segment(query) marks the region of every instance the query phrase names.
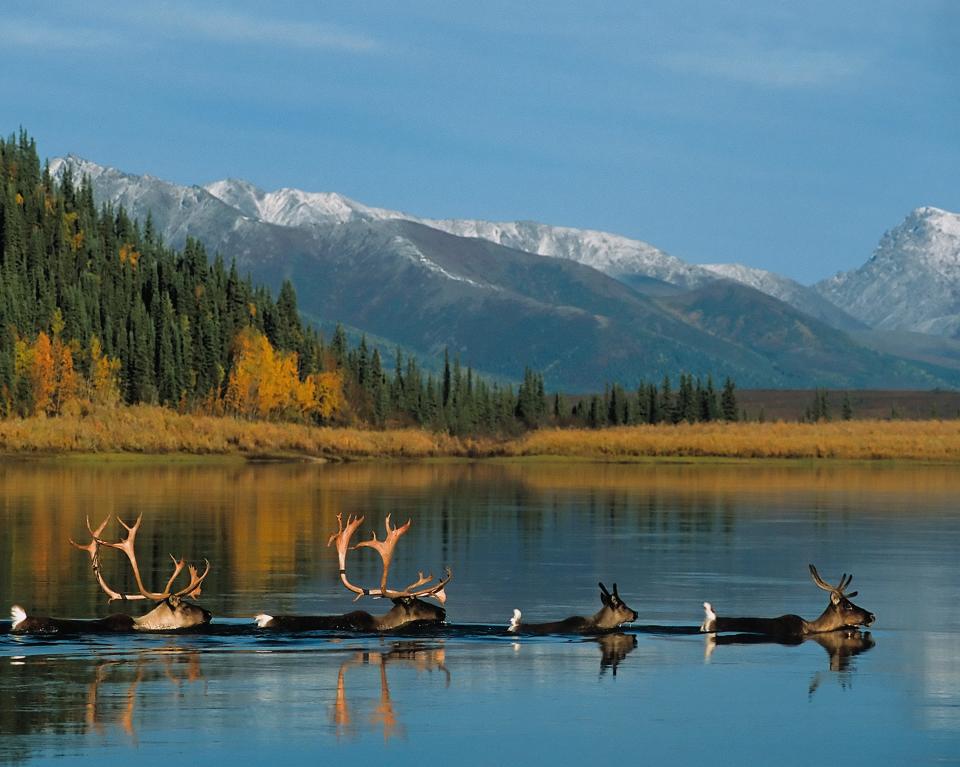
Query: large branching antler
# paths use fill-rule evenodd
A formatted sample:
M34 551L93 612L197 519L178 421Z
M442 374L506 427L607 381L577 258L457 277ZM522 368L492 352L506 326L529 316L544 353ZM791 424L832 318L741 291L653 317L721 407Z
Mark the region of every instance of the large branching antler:
M407 532L411 524L411 520L399 527L391 526L390 515L386 517L385 525L386 533L384 540L378 540L375 531L370 540L357 543L352 549L364 547L376 550L381 557L383 568L379 588L366 589L352 584L346 576L346 557L352 537L364 518L349 516L345 527L341 514L337 514L338 531L329 537L328 546L336 541L339 561L339 572L342 584L349 590L357 594L355 600L365 595L393 599L431 597L445 604L446 596L444 588L452 577L452 572L447 568L445 577L431 586L418 590L419 587L431 583L434 579L433 574L425 575L420 570L417 580L402 590L389 589L388 576L394 550L398 540Z
M187 565L186 561L170 555L175 567L162 592L154 592L147 589L144 585L139 569L134 548L136 536L142 522L142 513L132 526L117 518L120 523L127 531L127 536L122 540L116 542L104 540L101 536L110 516L94 531L87 518L87 527L92 539L88 545L81 545L71 539L70 543L77 548L89 553L96 579L111 601L118 600L146 600L161 601L170 597L198 597L202 592L201 584L210 572L210 563L205 559L205 569L201 575L193 564ZM139 594L128 594L116 591L108 585L102 575L99 554L101 546L118 549L126 555L131 565ZM186 566L190 579L186 588L173 592L173 584Z
M847 594L845 591L852 581L852 575L843 574L837 586L831 585L823 580L813 564L809 564L809 569L812 577L816 585L823 590L830 592L831 596L835 595L839 598L851 598L857 595L857 591Z
M108 601L127 599L145 599L143 595L124 595L111 588L103 578L99 554L100 546L98 540L110 519L109 515L94 531L91 526L88 516L86 520L87 528L91 535L91 542L86 545L81 545L72 539L68 539L71 545L82 551L87 551L90 557L93 571L97 581L108 597Z

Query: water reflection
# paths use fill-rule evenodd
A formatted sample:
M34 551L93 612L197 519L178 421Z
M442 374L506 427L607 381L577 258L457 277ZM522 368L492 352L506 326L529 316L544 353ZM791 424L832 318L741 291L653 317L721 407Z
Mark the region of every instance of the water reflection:
M840 685L845 688L849 686L855 666L852 659L873 649L876 644L870 632L853 629L847 629L809 635L804 637L779 637L756 634L705 634L705 660L709 662L718 646L752 646L773 644L787 646L798 646L808 642L820 645L826 652L829 659L828 666L830 673L837 674ZM816 672L808 688L808 693L811 697L821 684L822 677L820 672Z
M612 676L616 676L619 665L627 656L637 648L638 643L636 634L612 633L602 635L595 640L599 645L601 650L600 675L604 675L607 670L611 671Z
M136 729L134 716L138 700L138 688L145 682L149 684L162 680L168 683L174 696L180 696L185 685L195 684L203 679L199 651L171 648L165 651L142 651L137 653L136 660L104 660L97 662L94 668L94 678L88 685L85 720L86 730L104 736L107 725L118 724L131 741L136 742Z
M24 743L23 739L13 740L14 736L60 736L65 735L110 738L113 730L120 729L131 744L137 743L137 708L142 699L149 699L154 706L165 697L175 705L196 706L198 702L185 696L186 688L203 681L200 651L167 646L158 649L140 650L127 655L88 658L51 655L15 656L0 666L0 734L11 743Z
M367 717L370 727L381 731L384 742L396 737L404 737L405 732L391 695L388 677L388 666L401 666L414 669L418 675L424 672L440 672L445 680L445 686L449 688L451 676L445 664L446 654L443 643L434 645L415 642L396 642L386 651L357 650L349 658L341 663L337 674L336 699L331 709L331 722L335 728L337 739L358 737L359 706L350 704L347 696L346 671L350 669L376 673L379 679L379 696Z

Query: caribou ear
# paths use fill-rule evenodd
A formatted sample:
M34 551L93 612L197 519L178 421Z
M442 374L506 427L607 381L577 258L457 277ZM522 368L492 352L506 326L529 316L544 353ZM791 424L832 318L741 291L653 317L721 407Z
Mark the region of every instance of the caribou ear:
M855 591L845 595L848 599L851 598L852 598L858 595L858 591Z
M841 599L841 595L837 592L833 591L830 596L831 602L834 606L838 605Z

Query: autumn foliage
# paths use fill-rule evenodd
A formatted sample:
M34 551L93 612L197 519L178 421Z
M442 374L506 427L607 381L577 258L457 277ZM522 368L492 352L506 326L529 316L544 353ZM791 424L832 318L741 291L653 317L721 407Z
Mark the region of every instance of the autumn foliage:
M85 378L75 367L73 354L78 344L65 342L61 336L63 323L58 310L51 324L53 337L42 331L31 341L21 338L16 339L14 353L15 388L19 390L22 416L56 416L85 409L91 406L116 405L119 401L119 360L103 355L98 337L93 336L87 354L89 377ZM10 392L4 392L5 408L10 409Z
M310 374L301 380L298 371L298 357L296 353L275 350L265 335L252 327L247 327L238 334L234 346L234 363L229 374L224 402L227 411L243 416L270 419L303 420L314 417L320 420L328 420L343 406L344 400L341 372L337 371Z

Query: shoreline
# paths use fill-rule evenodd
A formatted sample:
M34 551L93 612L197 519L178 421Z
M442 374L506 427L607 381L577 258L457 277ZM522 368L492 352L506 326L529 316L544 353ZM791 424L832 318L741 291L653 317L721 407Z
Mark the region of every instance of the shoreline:
M86 415L0 421L0 457L4 460L60 460L128 463L163 460L173 462L335 462L388 460L544 462L687 463L764 461L819 464L826 461L960 463L960 420L894 421L869 420L810 423L780 422L719 422L624 426L595 430L544 428L512 438L458 437L410 428L377 431L350 427L323 427L185 414L154 406L131 406Z

